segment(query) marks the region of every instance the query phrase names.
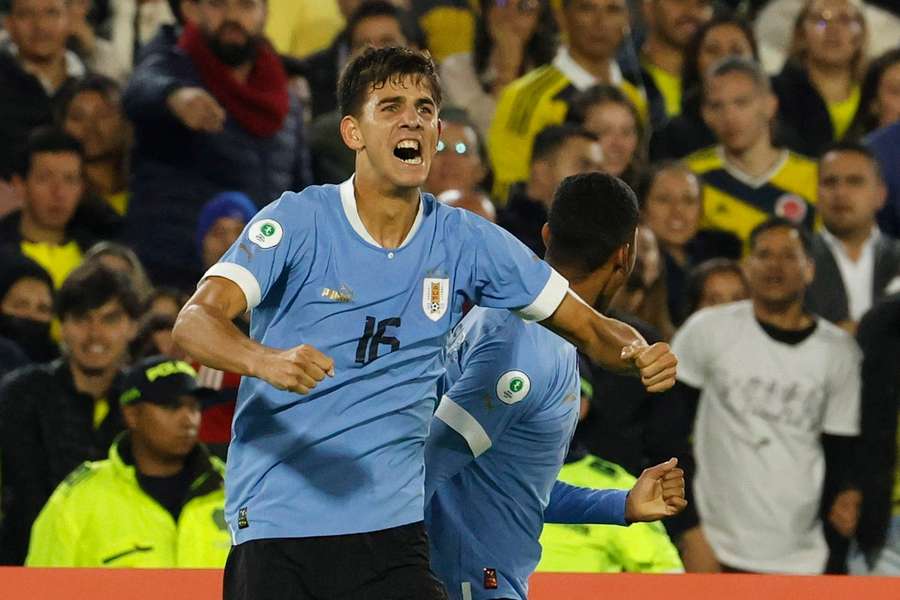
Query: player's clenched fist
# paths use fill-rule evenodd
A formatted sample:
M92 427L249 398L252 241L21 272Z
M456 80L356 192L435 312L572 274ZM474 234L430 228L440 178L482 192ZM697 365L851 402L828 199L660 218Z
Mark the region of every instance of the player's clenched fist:
M687 504L685 497L685 482L683 469L677 468L677 459L673 458L666 462L644 470L635 484L630 491L626 503L626 521L630 523L637 522L650 522L673 516L683 511Z
M626 360L632 360L640 375L643 384L648 392L663 392L673 387L676 381L677 367L677 359L668 344L663 342L659 342L649 346L642 344L636 344L625 347L622 351L622 358Z
M320 382L327 376L334 377L334 363L332 359L311 346L303 344L294 348L281 351L274 351L262 358L258 376L278 389L292 391L301 394L307 394Z

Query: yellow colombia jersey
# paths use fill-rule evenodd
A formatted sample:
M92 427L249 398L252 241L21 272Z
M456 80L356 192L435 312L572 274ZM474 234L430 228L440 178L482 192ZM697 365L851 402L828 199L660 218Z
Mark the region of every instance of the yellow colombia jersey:
M635 523L628 527L609 525L574 525L546 524L541 535L542 556L536 571L602 573L627 572L663 573L683 572L683 566L678 553L660 522L650 523ZM637 480L621 467L597 457L589 455L577 461L564 465L558 476L559 480L573 485L596 488L630 489Z
M77 243L71 240L63 244L59 245L42 242L31 242L24 239L20 245L21 253L35 261L49 273L56 289L60 287L71 272L81 264L83 256L81 249Z
M570 102L575 95L595 84L596 80L572 60L563 47L552 63L534 70L508 85L501 94L488 137L488 150L494 173L495 183L493 194L498 201L505 202L508 189L511 184L528 179L533 140L545 127L561 124L566 118ZM642 90L624 78L618 66L612 63L612 80L635 105L645 123L647 115L647 102Z
M786 150L777 164L768 175L754 181L745 175L728 166L721 147L712 147L696 152L684 160L692 171L702 177L704 184L704 213L701 227L732 232L746 243L753 228L770 217L777 215L813 229L815 222L815 206L817 191L817 167L815 162Z
M672 74L655 65L645 58L642 58L641 65L647 73L652 79L664 102L665 111L667 117L673 117L680 114L681 106L681 77L677 74Z

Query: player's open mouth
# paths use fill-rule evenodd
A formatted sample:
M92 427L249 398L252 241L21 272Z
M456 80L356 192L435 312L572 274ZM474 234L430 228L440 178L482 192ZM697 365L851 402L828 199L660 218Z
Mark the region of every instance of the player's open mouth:
M423 159L422 159L419 142L415 140L401 140L395 147L393 153L396 157L405 163L413 165L417 165L422 164Z

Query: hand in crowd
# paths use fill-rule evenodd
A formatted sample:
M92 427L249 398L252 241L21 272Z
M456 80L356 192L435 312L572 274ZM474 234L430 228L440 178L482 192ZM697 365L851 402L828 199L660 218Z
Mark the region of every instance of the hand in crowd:
M829 513L828 519L831 524L839 534L847 538L851 537L855 534L859 519L860 509L862 502L862 495L860 491L855 489L850 489L844 491L837 495Z
M647 391L656 393L666 391L675 385L678 361L668 344L664 342L659 342L649 346L637 343L623 348L621 356L623 360L631 360L640 373L641 380Z
M626 521L630 523L639 522L652 522L676 515L682 511L688 505L685 496L685 482L683 469L677 468L678 461L675 457L667 462L645 469L629 493L626 503Z
M226 110L207 91L198 87L184 87L176 90L169 96L167 102L170 109L174 114L184 125L193 130L214 133L222 131L226 116Z
M268 382L278 389L291 391L305 395L318 385L326 376L334 377L334 363L331 358L311 346L304 344L296 347L281 351L275 351L262 357L261 363L256 371L260 378Z

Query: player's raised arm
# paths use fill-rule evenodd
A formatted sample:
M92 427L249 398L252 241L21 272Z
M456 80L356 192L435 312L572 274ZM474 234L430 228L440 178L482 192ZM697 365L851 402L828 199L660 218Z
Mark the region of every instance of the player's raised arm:
M221 277L207 277L200 285L195 293L180 312L173 331L175 342L192 357L207 366L263 379L277 388L306 394L328 375L333 374L333 361L311 346L302 345L286 350L276 350L257 343L241 332L233 323L233 319L245 312L247 304L244 293L236 283Z
M630 325L603 315L592 308L570 290L555 312L541 323L577 346L595 363L607 369L619 372L639 374L646 389L652 392L662 392L673 386L675 382L677 361L668 344L660 342L649 346L642 336Z

